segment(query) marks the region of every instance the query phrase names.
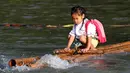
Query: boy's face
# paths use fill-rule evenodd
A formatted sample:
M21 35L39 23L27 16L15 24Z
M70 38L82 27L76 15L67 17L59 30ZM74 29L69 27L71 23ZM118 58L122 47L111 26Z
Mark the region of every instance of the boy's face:
M72 14L72 19L74 23L75 24L79 24L83 21L84 15L85 14L81 15L80 15L76 13Z

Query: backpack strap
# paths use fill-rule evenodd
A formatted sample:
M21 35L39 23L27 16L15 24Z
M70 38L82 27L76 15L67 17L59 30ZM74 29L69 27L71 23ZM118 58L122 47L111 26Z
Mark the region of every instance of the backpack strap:
M85 25L85 30L87 33L88 26L91 22L91 20L88 20Z
M80 29L81 30L84 24L84 22L85 18L84 18L81 26Z

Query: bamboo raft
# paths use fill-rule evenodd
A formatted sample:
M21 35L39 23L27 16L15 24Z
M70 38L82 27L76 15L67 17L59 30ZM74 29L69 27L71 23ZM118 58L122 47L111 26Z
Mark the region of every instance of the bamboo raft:
M124 52L130 52L130 41L126 41L128 42L117 43L117 44L108 45L96 48L98 49L96 50L91 50L85 53L82 52L80 48L77 50L73 49L69 50L60 49L54 50L54 54L60 58L64 60L68 60L70 63L81 62L88 59L89 58L93 56L97 56L107 54L119 53ZM41 58L38 56L36 57L25 58L11 59L8 63L8 65L11 67L15 66L19 66L26 65L33 68L37 68L37 61ZM43 67L47 65L42 65L39 67Z

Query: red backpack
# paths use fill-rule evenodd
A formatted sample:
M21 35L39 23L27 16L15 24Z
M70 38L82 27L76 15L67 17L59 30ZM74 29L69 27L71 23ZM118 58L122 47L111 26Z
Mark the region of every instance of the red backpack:
M88 20L85 25L86 31L87 32L88 27L89 23L91 23L95 25L96 26L96 30L99 42L101 43L105 43L107 40L106 41L106 36L104 30L103 25L99 20L95 19L90 19L92 20Z

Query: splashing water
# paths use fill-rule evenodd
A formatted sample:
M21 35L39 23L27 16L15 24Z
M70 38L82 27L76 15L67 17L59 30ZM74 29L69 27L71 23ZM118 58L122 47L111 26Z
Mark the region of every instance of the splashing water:
M76 63L70 64L67 60L63 60L58 57L59 56L55 56L50 54L45 54L44 57L43 55L39 61L37 61L37 63L39 66L45 64L47 64L48 67L51 67L57 69L66 69L76 66L78 66L78 63ZM19 72L23 71L27 71L34 70L34 68L31 68L25 65L21 66L17 66L10 69L13 71L14 71L18 70Z
M12 71L18 70L19 72L23 71L27 71L32 70L32 69L25 65L21 66L17 66L12 68Z
M52 67L56 69L66 69L71 67L79 65L76 63L70 64L67 60L63 60L61 59L57 56L51 55L52 54L47 54L43 56L42 56L40 60L38 62L39 66L41 64L48 64L49 67Z
M9 60L7 56L3 55L0 55L0 71L5 72L9 72L10 70L8 66L8 60Z

